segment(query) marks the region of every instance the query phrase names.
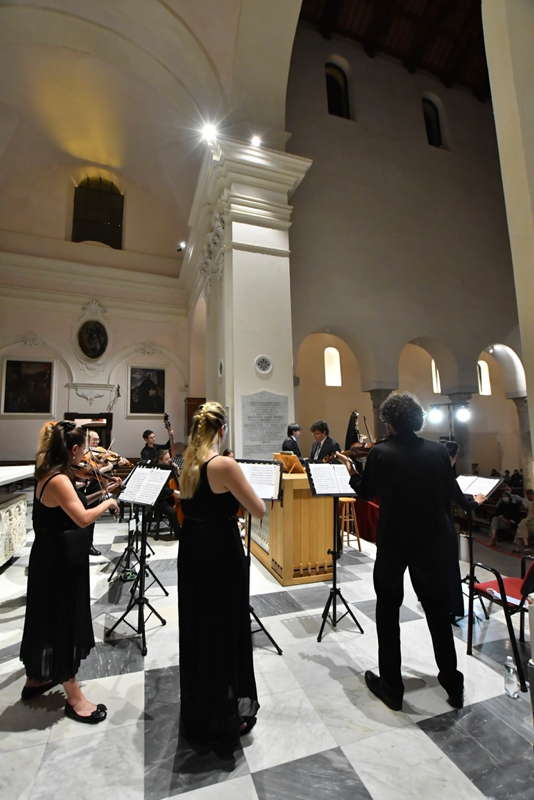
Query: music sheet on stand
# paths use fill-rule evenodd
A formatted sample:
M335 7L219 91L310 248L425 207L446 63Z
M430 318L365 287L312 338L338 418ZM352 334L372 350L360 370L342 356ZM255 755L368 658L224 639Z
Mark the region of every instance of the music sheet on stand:
M165 485L169 477L170 473L165 470L154 468L138 467L133 472L124 491L119 496L119 500L126 502L144 505L152 505L156 502L161 491Z
M316 495L332 495L355 496L355 492L350 485L349 481L350 477L346 467L342 464L309 463L308 465L313 482Z
M488 478L472 475L459 475L456 480L463 494L468 494L472 495L481 494L487 497L493 491L500 482L500 478Z
M281 469L280 464L256 462L244 462L238 461L239 465L248 481L252 486L258 497L264 500L278 499L280 492Z

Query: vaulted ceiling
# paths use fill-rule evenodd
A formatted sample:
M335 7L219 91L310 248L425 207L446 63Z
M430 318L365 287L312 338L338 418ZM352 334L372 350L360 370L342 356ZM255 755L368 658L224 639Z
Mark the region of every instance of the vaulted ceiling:
M468 87L480 101L488 100L490 93L481 16L481 0L302 0L301 18L316 26L327 39L336 33L360 42L369 58L381 53L399 60L409 72L421 70L437 76L447 88L456 85Z

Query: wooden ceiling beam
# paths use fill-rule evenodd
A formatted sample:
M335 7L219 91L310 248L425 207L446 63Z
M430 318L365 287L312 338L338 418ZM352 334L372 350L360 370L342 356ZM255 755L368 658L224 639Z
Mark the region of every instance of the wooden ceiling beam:
M466 60L472 51L472 45L476 38L482 37L482 28L480 3L475 0L472 0L471 4L467 11L461 31L456 39L454 46L449 54L440 77L444 85L449 88L456 82L464 66Z
M404 66L411 73L415 72L420 65L426 52L439 30L446 21L448 16L454 9L454 4L447 0L427 0L425 10L418 20L416 27L415 35L410 49L403 61Z
M373 10L366 30L362 37L362 41L365 52L369 57L373 58L380 49L393 21L396 0L373 0Z
M342 11L344 0L326 0L318 24L319 30L322 36L327 39L330 39L337 26L338 21Z

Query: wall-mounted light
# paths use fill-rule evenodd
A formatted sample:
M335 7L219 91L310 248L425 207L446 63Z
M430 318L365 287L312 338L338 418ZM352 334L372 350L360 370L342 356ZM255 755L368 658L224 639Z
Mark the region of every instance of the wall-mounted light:
M470 409L465 406L462 406L457 409L455 413L455 417L458 422L465 423L469 422L471 418L471 413Z
M218 135L218 131L216 125L212 123L205 123L201 130L201 134L202 140L209 144L215 143Z
M436 407L432 407L428 413L428 421L432 424L438 425L442 422L444 418L444 414L441 408Z
M257 135L253 135L251 138L250 142L253 147L260 147L262 143L262 141L261 137Z

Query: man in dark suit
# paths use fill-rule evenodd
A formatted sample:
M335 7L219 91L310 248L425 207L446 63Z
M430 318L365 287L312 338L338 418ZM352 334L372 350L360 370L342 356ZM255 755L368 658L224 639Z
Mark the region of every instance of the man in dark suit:
M291 451L300 459L302 457L299 445L297 440L301 432L301 426L296 423L291 423L287 429L287 436L282 445L282 451Z
M401 671L399 612L403 599L403 581L406 568L425 612L439 671L438 679L448 694L448 702L455 708L463 707L463 675L458 670L453 636L449 618L448 587L448 554L450 534L449 509L455 493L455 480L447 451L441 444L425 440L415 435L423 426L424 416L422 408L414 397L408 394L392 393L381 406L381 418L387 425L389 437L371 449L361 478L349 458L341 457L351 474L350 482L358 497L367 500L378 498L380 510L377 538L377 553L374 571L374 585L377 598L376 615L379 655L379 676L368 670L365 677L368 688L388 706L396 710L401 710L404 690Z
M310 429L314 439L314 443L311 450L310 461L321 462L333 456L340 448L339 444L329 436L329 429L327 423L323 420L319 420L312 425Z

